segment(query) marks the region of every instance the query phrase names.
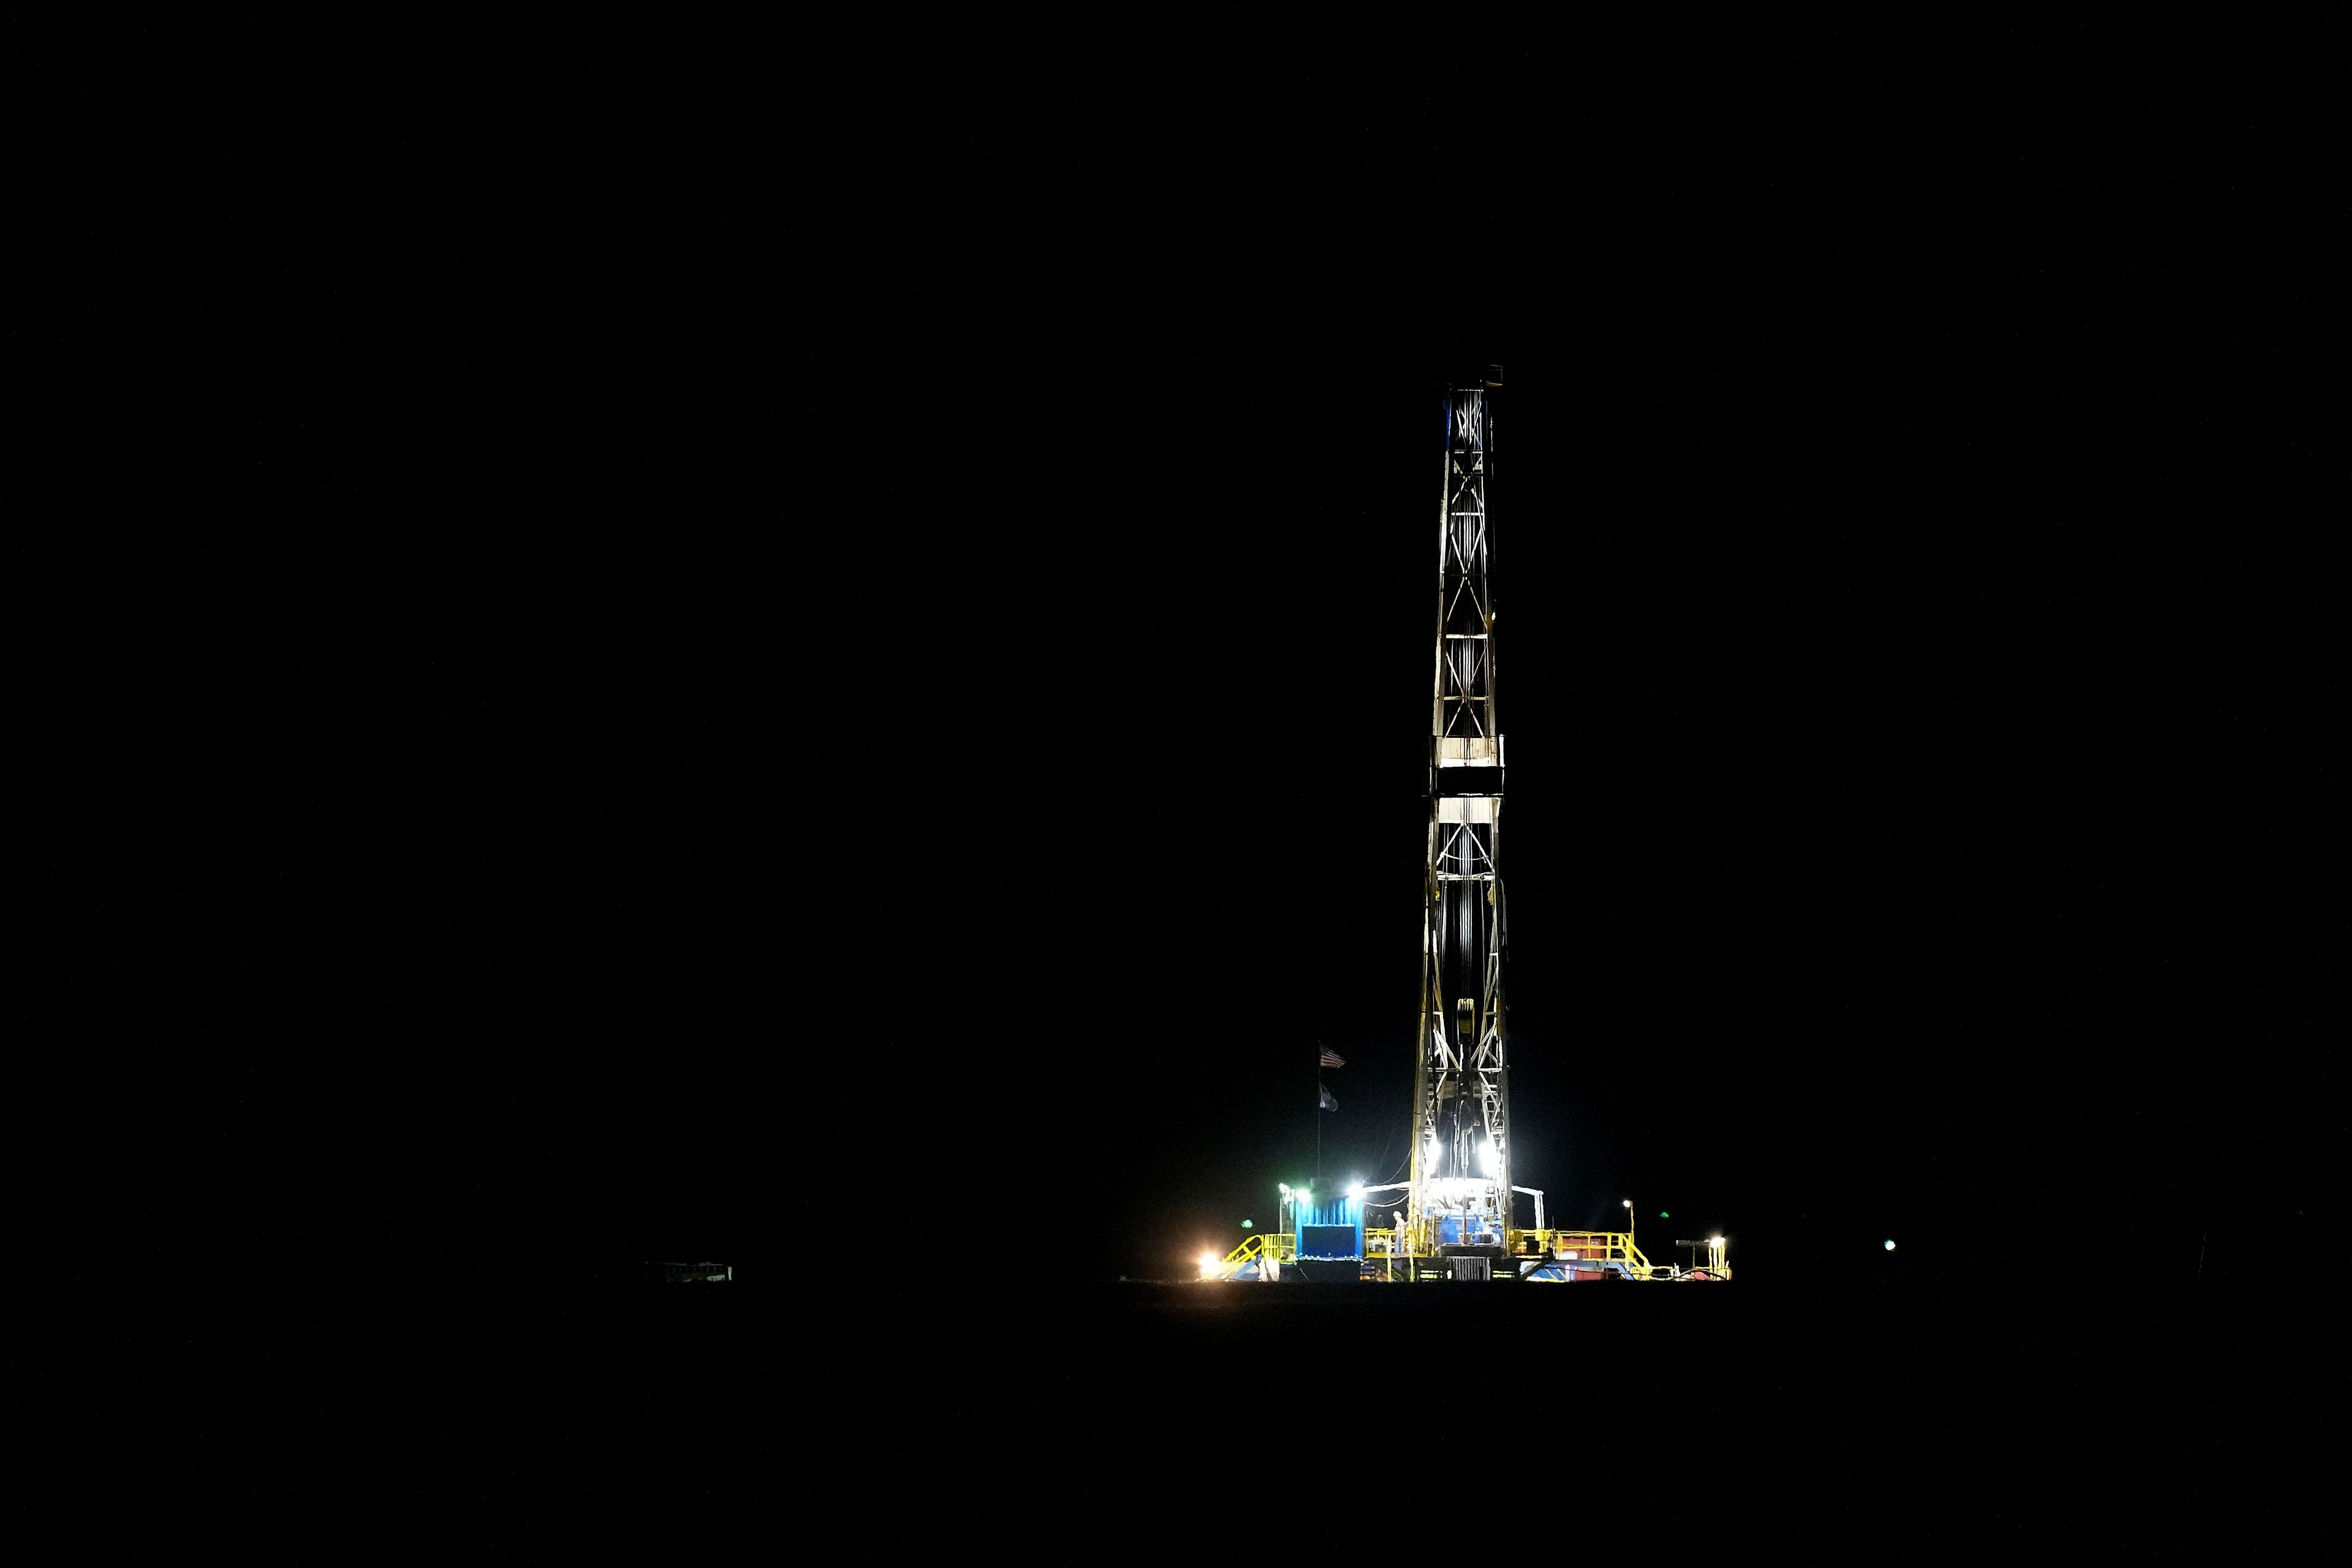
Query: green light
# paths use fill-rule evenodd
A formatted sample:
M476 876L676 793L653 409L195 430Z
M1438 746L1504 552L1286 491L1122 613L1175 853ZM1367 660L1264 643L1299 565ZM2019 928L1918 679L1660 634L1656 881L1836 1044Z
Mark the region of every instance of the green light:
M1660 1211L1659 1217L1663 1219L1670 1217L1670 1215L1665 1211Z
M1253 1222L1245 1218L1241 1224L1242 1228L1253 1228Z

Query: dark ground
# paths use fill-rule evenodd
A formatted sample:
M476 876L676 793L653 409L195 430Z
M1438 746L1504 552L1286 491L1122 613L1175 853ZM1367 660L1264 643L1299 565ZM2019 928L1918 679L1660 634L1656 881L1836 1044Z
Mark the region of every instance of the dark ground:
M339 1299L329 1291L276 1290L180 1313L167 1340L121 1291L89 1297L71 1343L92 1353L84 1371L37 1335L30 1387L70 1412L33 1469L60 1484L96 1467L152 1473L184 1521L293 1527L323 1506L354 1508L385 1538L472 1529L641 1527L651 1514L768 1512L783 1531L861 1541L877 1553L976 1548L1153 1557L1248 1546L1313 1556L1381 1550L1383 1539L1488 1539L1561 1551L1715 1547L1914 1558L1979 1544L2008 1552L2250 1550L2295 1542L2326 1513L2344 1363L2328 1305L2290 1281L2166 1286L2018 1268L1965 1282L1815 1280L1795 1289L1458 1289L1001 1282L877 1292L861 1284L806 1282L794 1290L581 1292L511 1278ZM1469 1369L1492 1355L1499 1375L1474 1397Z
M1418 1540L1491 1526L1493 1537L1561 1551L1691 1544L1918 1557L1966 1542L2014 1552L2129 1550L2164 1555L2228 1540L2243 1548L2292 1542L2326 1501L2325 1472L2344 1369L2320 1304L2290 1286L2216 1282L2177 1288L2020 1268L1963 1282L1816 1280L1793 1289L1546 1290L1017 1283L859 1302L864 1331L827 1346L773 1333L781 1320L751 1291L691 1313L667 1300L591 1309L627 1392L563 1439L569 1455L609 1443L689 1485L775 1487L747 1454L780 1444L788 1490L866 1522L877 1542L982 1538L1124 1556L1218 1551L1251 1542L1310 1556L1370 1550L1402 1519ZM1500 1375L1479 1397L1432 1393L1476 1356L1492 1346Z
M1437 1535L1490 1505L1498 1532L1531 1542L1594 1542L1616 1530L1652 1543L1713 1537L1736 1551L1775 1540L1837 1556L1950 1535L2014 1546L2183 1542L2228 1512L2255 1539L2278 1538L2291 1515L2315 1503L2341 1357L2320 1353L2322 1313L2287 1290L2248 1286L2170 1289L2016 1270L1969 1282L1565 1292L1081 1286L1010 1295L995 1303L963 1396L949 1405L945 1448L983 1497L1075 1497L1112 1518L1135 1506L1151 1529L1205 1542L1247 1520L1277 1534L1372 1541L1381 1520L1406 1514ZM1400 1425L1396 1396L1418 1345L1437 1367L1475 1340L1500 1349L1491 1398L1419 1397Z

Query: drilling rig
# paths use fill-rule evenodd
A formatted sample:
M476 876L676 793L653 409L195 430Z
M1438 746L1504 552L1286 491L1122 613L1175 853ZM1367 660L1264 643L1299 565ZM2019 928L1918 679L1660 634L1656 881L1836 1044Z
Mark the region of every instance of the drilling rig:
M1503 1002L1506 906L1499 868L1505 750L1496 697L1496 613L1490 574L1494 545L1486 505L1498 366L1481 385L1450 388L1444 403L1445 428L1423 887L1420 998L1410 1176L1399 1224L1408 1254L1496 1260L1504 1257L1512 1215L1511 1143Z
M1325 1204L1284 1188L1288 1229L1251 1237L1224 1257L1202 1258L1203 1279L1279 1280L1287 1263L1294 1278L1415 1280L1727 1279L1721 1237L1707 1239L1706 1267L1652 1266L1626 1233L1549 1228L1541 1190L1513 1184L1505 983L1507 909L1500 869L1506 751L1496 697L1496 612L1491 580L1495 539L1487 503L1501 368L1492 365L1484 376L1450 381L1442 390L1444 425L1422 920L1421 984L1407 1180L1355 1188ZM1532 1199L1533 1228L1516 1224L1515 1194ZM1386 1226L1369 1224L1375 1208L1392 1210Z

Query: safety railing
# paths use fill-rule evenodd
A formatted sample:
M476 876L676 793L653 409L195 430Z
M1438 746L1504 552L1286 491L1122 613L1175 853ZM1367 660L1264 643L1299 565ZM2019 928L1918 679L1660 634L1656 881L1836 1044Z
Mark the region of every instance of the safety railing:
M1609 1233L1528 1227L1509 1229L1505 1235L1505 1251L1511 1256L1550 1258L1562 1248L1575 1251L1580 1259L1621 1262L1635 1272L1646 1273L1654 1268L1626 1233ZM1383 1228L1367 1226L1364 1234L1366 1257L1402 1256L1434 1257L1427 1226ZM1402 1236L1404 1244L1391 1253L1391 1247Z
M1635 1245L1632 1234L1549 1228L1515 1230L1507 1235L1508 1250L1517 1255L1558 1258L1563 1253L1573 1254L1578 1261L1618 1262L1637 1278L1675 1277L1675 1267L1653 1265Z
M1507 1231L1507 1253L1522 1263L1558 1261L1567 1253L1579 1262L1613 1264L1636 1279L1676 1279L1685 1274L1676 1265L1653 1265L1629 1234L1548 1228ZM1254 1233L1231 1250L1222 1260L1221 1273L1271 1256L1278 1265L1296 1262L1295 1233ZM1364 1258L1369 1265L1434 1256L1414 1245L1416 1226L1401 1229L1407 1244L1402 1250L1389 1251L1387 1245L1400 1235L1400 1229L1366 1228ZM1728 1278L1727 1268L1713 1277Z

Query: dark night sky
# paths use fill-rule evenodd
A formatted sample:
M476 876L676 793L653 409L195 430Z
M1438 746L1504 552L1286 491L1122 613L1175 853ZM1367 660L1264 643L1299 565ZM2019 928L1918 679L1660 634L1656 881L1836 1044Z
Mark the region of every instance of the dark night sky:
M2072 1256L2276 1258L2317 1214L2316 1148L2342 1134L2305 987L2319 962L2321 726L2340 706L2319 658L2320 374L2341 300L2313 284L2320 195L2299 173L2317 113L2305 95L2209 89L2195 40L2168 39L2088 98L2056 66L1931 100L1832 69L1809 91L1632 90L1591 67L1470 110L1398 75L1050 98L950 86L811 139L776 95L700 94L691 116L520 115L494 74L425 112L353 113L386 85L320 83L307 114L346 117L330 152L230 105L226 173L122 156L231 246L158 286L130 239L93 237L89 260L125 300L48 334L62 422L98 407L253 521L156 553L124 527L89 579L123 622L185 628L173 648L91 634L89 689L110 691L87 779L123 897L84 896L93 951L169 948L203 1047L128 1089L160 1128L180 1087L232 1105L236 1179L268 1208L359 1128L387 1134L362 1230L411 1250L546 1261L795 1253L813 1225L857 1247L937 1220L1058 1237L1057 1271L1165 1275L1314 1168L1312 1042L1340 1050L1324 1181L1390 1173L1410 1081L1440 376L1501 362L1496 479L1515 1119L1524 1172L1564 1223L1601 1223L1636 1198L1646 1239L1723 1230L1755 1273L1969 1257L1994 1224L2045 1223Z
M983 1206L1066 1215L1075 1270L1163 1275L1314 1169L1312 1041L1347 1055L1323 1148L1324 1182L1391 1174L1407 1094L1433 582L1433 378L1453 365L1507 364L1495 488L1513 921L1514 1118L1527 1173L1566 1222L1601 1224L1635 1197L1647 1237L1727 1232L1755 1270L1884 1268L1888 1236L1922 1267L1975 1256L1993 1226L2033 1222L2068 1256L2169 1269L2214 1233L2237 1263L2292 1254L2325 1129L2294 1103L2326 1074L2299 978L2318 963L2316 546L2315 296L2299 283L2313 193L2249 151L2292 136L2287 107L2221 141L2188 111L2097 134L2052 125L2053 105L1957 105L1929 124L1857 93L1725 114L1601 96L1483 126L1476 161L1433 155L1442 116L1278 118L1279 161L1156 131L1076 153L1066 184L1093 195L977 279L910 263L867 320L932 300L892 352L898 381L976 364L982 384L926 388L925 430L977 430L946 497L966 643L927 645L909 686L947 692L969 848L910 905L918 947L971 937L992 957L927 1060L1003 1063L1021 1086L973 1157ZM908 775L929 777L930 738L908 739Z

